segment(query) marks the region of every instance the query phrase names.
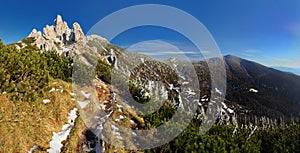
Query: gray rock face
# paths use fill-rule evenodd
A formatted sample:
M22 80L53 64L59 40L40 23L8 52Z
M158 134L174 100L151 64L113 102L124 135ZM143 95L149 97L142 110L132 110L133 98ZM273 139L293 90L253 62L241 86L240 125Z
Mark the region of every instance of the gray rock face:
M72 30L73 36L72 34L73 38L73 41L78 42L80 42L84 40L85 38L85 37L80 25L76 22L73 24L73 29Z
M71 30L68 26L67 22L63 21L62 17L58 14L57 17L54 21L54 25L49 26L48 24L43 30L43 34L35 29L32 30L28 37L33 37L35 40L35 42L31 44L36 46L42 50L57 50L61 55L64 51L64 46L82 42L84 42L85 38L85 36L82 30L80 25L77 22L73 24L73 28Z
M115 66L116 64L116 57L114 53L116 50L109 52L109 41L104 38L100 36L95 35L85 36L79 23L75 22L73 25L72 29L69 28L67 22L63 21L63 19L59 14L54 21L54 25L47 25L43 28L43 32L33 29L31 33L27 36L35 39L30 45L36 46L42 51L53 50L57 51L59 55L64 56L72 56L76 55L81 61L88 65L96 64L92 60L100 59L108 64ZM21 40L18 45L14 45L18 48L16 49L21 49L27 46ZM105 55L109 54L109 60Z

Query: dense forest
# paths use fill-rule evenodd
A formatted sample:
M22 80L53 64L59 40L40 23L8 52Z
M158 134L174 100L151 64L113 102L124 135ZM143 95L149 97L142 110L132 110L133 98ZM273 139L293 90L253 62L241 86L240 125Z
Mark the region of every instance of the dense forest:
M199 135L199 122L194 120L185 131L181 134L175 139L169 143L161 147L149 150L147 152L209 152L232 152L237 153L244 152L251 153L255 152L272 153L279 152L277 153L286 152L300 152L300 128L299 124L295 125L285 126L279 126L273 129L261 128L256 128L252 126L237 127L225 125L217 125L211 128L207 134L203 135Z

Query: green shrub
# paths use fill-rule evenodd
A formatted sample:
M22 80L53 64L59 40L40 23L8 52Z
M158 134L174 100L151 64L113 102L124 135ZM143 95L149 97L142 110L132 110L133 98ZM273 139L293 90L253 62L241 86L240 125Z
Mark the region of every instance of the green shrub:
M107 83L111 83L111 81L112 71L113 67L107 64L100 60L98 60L98 64L97 64L95 72L98 77L98 78Z
M59 56L56 52L52 51L39 52L34 49L26 48L18 50L12 45L4 46L0 40L0 92L7 92L12 100L21 100L30 102L33 101L39 97L43 96L43 94L47 88L51 78L58 78L66 81L70 80L72 69L71 65L72 59L67 58ZM32 40L28 38L28 41L26 38L25 41L29 44Z

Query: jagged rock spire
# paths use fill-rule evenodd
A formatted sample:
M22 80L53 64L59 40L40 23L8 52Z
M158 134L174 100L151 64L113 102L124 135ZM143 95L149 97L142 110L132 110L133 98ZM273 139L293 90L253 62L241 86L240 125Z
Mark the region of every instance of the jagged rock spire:
M31 45L35 45L42 50L49 50L53 49L59 51L62 47L64 45L71 45L71 44L83 42L85 40L85 36L83 32L79 23L75 22L72 29L69 28L67 22L63 21L63 19L61 15L57 15L56 19L54 20L54 24L50 26L48 24L43 30L43 34L35 29L33 29L33 30L28 37L34 37L36 41Z
M73 38L74 36L73 41L78 42L83 41L85 37L84 38L84 34L82 30L80 25L78 25L80 24L76 22L73 24L73 29L72 30L73 36L72 34Z
M54 28L55 32L59 35L63 35L64 33L66 34L70 34L70 30L66 22L62 20L62 19L61 15L57 15L57 17L54 21Z

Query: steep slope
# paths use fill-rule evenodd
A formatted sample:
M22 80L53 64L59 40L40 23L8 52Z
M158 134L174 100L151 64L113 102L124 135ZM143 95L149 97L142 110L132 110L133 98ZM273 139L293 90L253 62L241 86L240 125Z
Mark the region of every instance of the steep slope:
M294 117L299 117L300 103L300 97L299 93L300 85L300 77L296 75L289 73L279 71L272 68L269 68L260 64L231 55L223 56L226 64L227 78L226 104L230 106L234 109L240 122L244 123L247 122L257 122L263 117L270 118L277 122L283 118L287 118L288 120ZM209 91L209 77L209 73L206 62L202 61L194 64L197 72L200 78L204 78L200 83L203 91Z
M245 60L232 56L226 56L225 59L228 66L228 73L233 75L228 77L228 82L235 81L228 86L233 88L230 89L235 89L243 95L248 96L244 100L247 106L249 103L260 104L260 107L255 106L251 106L253 110L256 110L257 115L266 115L275 117L278 113L286 117L299 116L300 104L300 97L299 93L300 85L300 77L296 75L279 71L250 61ZM231 100L237 100L235 97ZM267 114L262 113L264 112L267 111ZM273 112L269 112L270 109ZM238 86L236 89L236 84ZM257 93L255 92L257 89Z

